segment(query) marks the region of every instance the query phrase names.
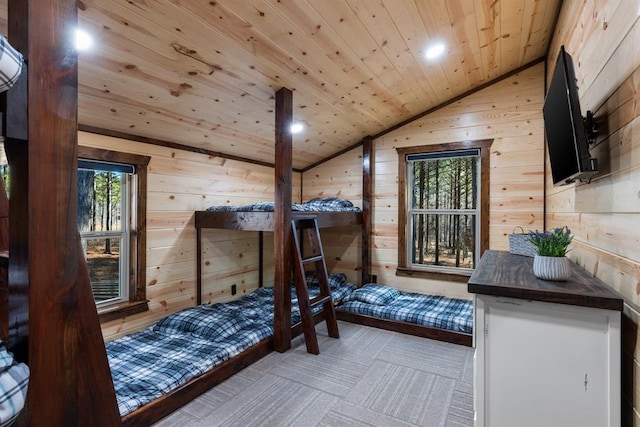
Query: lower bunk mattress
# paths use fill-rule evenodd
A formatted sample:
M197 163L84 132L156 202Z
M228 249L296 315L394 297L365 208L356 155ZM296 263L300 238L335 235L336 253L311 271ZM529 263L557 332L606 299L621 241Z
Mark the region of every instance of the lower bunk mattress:
M273 288L259 288L237 300L225 303L195 306L170 315L144 330L107 343L106 348L120 414L124 416L210 370L273 335L273 323L274 305ZM355 286L346 282L345 274L333 274L329 281L334 301L339 301L355 290ZM292 326L301 320L294 287L292 291ZM317 281L310 277L307 282L311 298L319 293Z
M400 291L388 286L376 284L368 284L363 286L346 296L335 310L368 316L380 319L393 320L456 332L471 334L473 325L473 305L472 301L441 296L427 295Z

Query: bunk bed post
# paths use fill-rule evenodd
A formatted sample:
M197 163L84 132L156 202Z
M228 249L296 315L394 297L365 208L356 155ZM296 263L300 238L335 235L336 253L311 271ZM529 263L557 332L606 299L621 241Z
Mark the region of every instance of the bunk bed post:
M9 287L10 291L11 328L17 318L20 329L16 333L28 341L28 364L31 372L25 414L21 421L28 425L75 426L85 425L104 426L120 425L120 419L98 317L76 224L77 195L77 56L74 45L74 29L77 24L77 5L75 0L8 0L8 39L24 56L29 66L25 81L7 93L7 116L5 145L11 170Z
M8 237L9 227L8 218L9 203L5 189L4 180L0 178L0 338L7 344L9 335L8 333L9 327L8 318L9 320L9 310L8 306L9 302L8 275Z
M292 178L292 135L290 131L290 127L292 120L292 91L283 87L276 92L275 109L275 197L274 220L274 256L275 260L274 275L274 349L279 352L283 352L291 347L291 298L290 293L292 257L291 248L291 235Z
M372 172L373 150L373 139L370 135L362 140L363 150L362 164L363 166L363 174L362 205L363 217L361 246L361 285L371 282L371 246L370 238L372 231L372 202L373 187Z

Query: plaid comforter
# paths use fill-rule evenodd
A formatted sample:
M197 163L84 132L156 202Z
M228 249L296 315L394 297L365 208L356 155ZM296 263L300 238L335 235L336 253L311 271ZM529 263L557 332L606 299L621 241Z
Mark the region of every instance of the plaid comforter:
M332 197L326 198L318 198L310 200L301 204L292 204L292 211L314 212L329 211L333 212L336 211L357 212L362 210L354 206L351 201L345 199ZM213 211L229 211L252 212L273 212L275 206L274 202L260 202L254 204L239 206L231 206L227 205L219 206L211 206L206 210Z
M473 305L471 301L440 296L436 296L413 293L401 292L384 285L367 284L344 298L343 303L337 307L338 311L350 312L385 319L400 321L459 332L471 334L473 325Z
M192 307L166 317L147 329L107 343L106 348L121 416L125 415L196 377L273 335L274 296L272 288L260 288L232 302ZM347 283L345 274L335 274L330 277L330 285L334 301L339 301L355 289L353 285ZM299 322L300 316L295 291L292 286L292 324ZM312 297L320 292L313 284L313 279L309 279L309 292Z

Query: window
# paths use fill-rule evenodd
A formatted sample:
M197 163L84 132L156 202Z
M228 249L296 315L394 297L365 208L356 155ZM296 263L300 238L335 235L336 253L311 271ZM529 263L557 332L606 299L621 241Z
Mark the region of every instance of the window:
M146 258L145 243L146 229L146 170L150 157L84 147L79 147L78 160L78 226L87 263L91 284L101 320L110 320L138 312L147 310L145 278Z
M475 141L398 149L399 157L399 246L398 274L412 276L466 281L473 270L481 254L488 246L488 197L489 149L492 141Z
M129 247L131 224L130 217L131 191L135 178L135 168L131 165L119 164L97 161L89 161L80 159L78 163L78 226L88 267L95 300L99 304L128 300L129 272Z

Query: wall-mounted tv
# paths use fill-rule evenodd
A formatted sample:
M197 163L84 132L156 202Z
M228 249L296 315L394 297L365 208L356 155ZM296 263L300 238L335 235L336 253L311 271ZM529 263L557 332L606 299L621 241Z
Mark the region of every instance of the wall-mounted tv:
M588 182L598 170L597 159L591 157L589 153L589 144L595 140L594 122L591 112L587 112L587 117L582 116L579 100L577 81L572 57L568 54L562 46L556 62L555 70L544 102L543 111L547 144L553 181L554 185L563 185L579 180Z

